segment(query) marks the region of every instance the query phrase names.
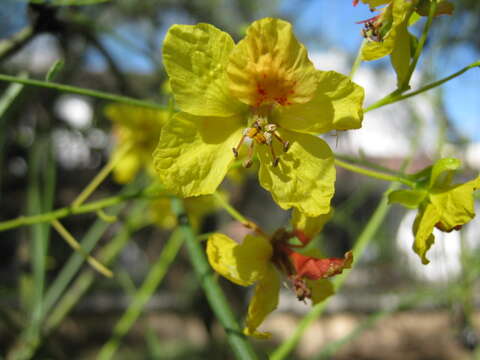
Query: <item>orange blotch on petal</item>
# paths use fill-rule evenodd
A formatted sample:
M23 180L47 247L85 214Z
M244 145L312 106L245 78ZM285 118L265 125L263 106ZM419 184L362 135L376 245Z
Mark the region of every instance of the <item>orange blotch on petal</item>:
M290 253L290 258L296 271L297 278L306 278L311 280L324 279L341 273L345 268L350 268L353 260L353 255L351 251L346 253L344 258L329 258L319 259L307 256L294 252Z

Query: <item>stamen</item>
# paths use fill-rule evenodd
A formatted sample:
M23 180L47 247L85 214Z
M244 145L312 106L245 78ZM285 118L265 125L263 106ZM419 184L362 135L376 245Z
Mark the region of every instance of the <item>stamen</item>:
M289 141L286 141L282 139L280 135L279 135L277 131L276 131L272 133L276 138L283 146L283 151L286 152L289 148L290 144Z
M254 141L252 141L249 146L247 158L244 162L243 165L245 168L249 168L252 164L253 163L252 159L253 157Z
M279 162L279 158L277 158L275 154L273 145L271 143L269 144L268 145L271 151L272 159L272 163L273 167L277 167Z
M241 147L247 135L244 133L240 140L238 144L235 148L232 148L233 154L234 152L234 157L237 158L239 154L240 147Z

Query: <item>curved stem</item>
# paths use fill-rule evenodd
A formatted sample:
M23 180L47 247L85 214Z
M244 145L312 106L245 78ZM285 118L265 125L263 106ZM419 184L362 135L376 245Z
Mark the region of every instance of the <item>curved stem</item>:
M267 237L269 236L265 234L265 233L259 226L242 215L239 211L234 208L217 192L216 191L213 195L222 207L235 219L240 222L246 227L258 233L263 234Z
M53 220L51 223L52 225L67 243L76 251L81 254L92 267L93 268L103 275L110 278L113 277L113 273L107 268L97 260L87 253L76 240L61 223L57 220Z
M361 174L370 177L386 181L394 182L398 182L408 186L412 188L415 187L415 182L409 180L399 176L391 175L367 169L354 165L348 163L338 159L335 159L335 164L347 170Z
M159 109L166 109L166 107L162 105L153 102L141 100L119 95L83 88L51 82L31 79L26 79L8 75L0 74L0 81L5 81L40 87L48 88L75 94L94 97L105 100L128 104L130 105L150 108Z

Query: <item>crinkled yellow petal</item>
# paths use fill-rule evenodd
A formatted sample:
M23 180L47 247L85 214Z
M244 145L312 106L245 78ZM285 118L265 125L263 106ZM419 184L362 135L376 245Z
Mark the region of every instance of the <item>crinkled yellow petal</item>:
M425 207L420 209L414 222L413 227L413 231L415 238L413 246L413 250L419 255L421 259L423 264L428 264L429 260L427 259L426 254L434 242L434 236L432 233L435 225L440 219L440 215L432 204L428 203Z
M296 209L293 210L291 223L295 231L300 230L305 235L311 239L317 234L321 232L325 224L332 218L333 214L333 210L331 207L329 212L316 217L311 217L307 216L301 212ZM312 255L311 253L307 255Z
M430 201L440 215L440 220L446 231L450 231L456 227L463 225L470 221L475 216L473 191L480 187L480 176L475 179L464 184L455 186L445 191L436 192L430 193Z
M244 103L253 106L259 106L265 104L274 104L287 105L307 102L311 100L317 87L317 80L315 76L315 69L308 57L306 48L297 40L293 33L291 24L283 20L271 18L264 18L251 24L247 30L247 36L237 44L230 54L230 59L227 69L229 80L229 87L232 94Z
M209 238L207 242L207 255L209 262L215 271L236 284L247 287L265 276L269 266L273 251L269 240L258 236L247 235L241 244L239 244L227 236L219 233L214 233Z
M234 46L233 39L226 33L209 24L200 23L196 25L173 25L169 30L164 40L163 59L165 67L170 79L170 83L177 104L181 110L199 116L230 116L243 111L244 106L230 95L226 80L225 68L230 53Z
M418 208L424 199L427 197L428 193L426 190L420 189L416 189L412 190L397 190L393 191L388 194L388 199L389 203L398 203L408 208Z
M134 153L124 154L121 160L119 160L113 170L113 176L115 181L121 184L125 184L131 182L137 174L140 169L142 165L139 157ZM111 156L115 156L115 152L114 154Z
M335 293L334 287L330 281L326 279L312 280L306 279L307 286L311 291L311 296L312 304L314 305L323 301Z
M256 285L254 294L249 305L244 332L246 335L264 339L268 338L272 335L269 333L257 331L257 329L271 312L275 310L278 304L280 285L280 280L275 268L271 265L269 265L266 270L265 275Z
M334 71L317 71L318 87L312 100L307 103L283 107L275 107L272 120L282 127L290 130L313 134L323 133L334 130L340 130L357 129L361 127L363 118L363 113L364 89L360 86L353 82L346 76Z
M226 118L206 117L198 117L184 113L179 113L163 128L158 145L153 154L155 168L161 182L169 190L182 197L186 197L211 194L215 191L225 176L230 162L234 159L232 148L236 146L241 136L241 119L237 117Z
M276 203L284 209L294 207L308 216L315 217L330 212L330 201L334 193L334 184L336 175L332 151L322 139L308 134L302 134L280 129L279 132L283 139L289 141L291 145L287 152L283 152L277 141L272 142L279 160L278 166L272 166L272 157L268 147L264 145L257 145L260 162L259 178L262 186L271 193Z

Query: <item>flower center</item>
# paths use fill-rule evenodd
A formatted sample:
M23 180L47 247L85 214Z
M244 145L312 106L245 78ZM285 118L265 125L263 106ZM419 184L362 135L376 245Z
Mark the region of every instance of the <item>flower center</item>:
M276 155L273 145L273 140L275 139L282 144L284 153L288 150L290 143L287 141L283 140L278 132L278 127L275 123L270 123L267 115L254 114L251 125L245 129L241 138L238 144L235 148L232 148L235 158L237 158L241 147L246 139L250 139L247 158L242 165L247 168L251 166L253 162L254 148L255 144L268 146L272 157L272 164L275 168L278 165L279 159Z

